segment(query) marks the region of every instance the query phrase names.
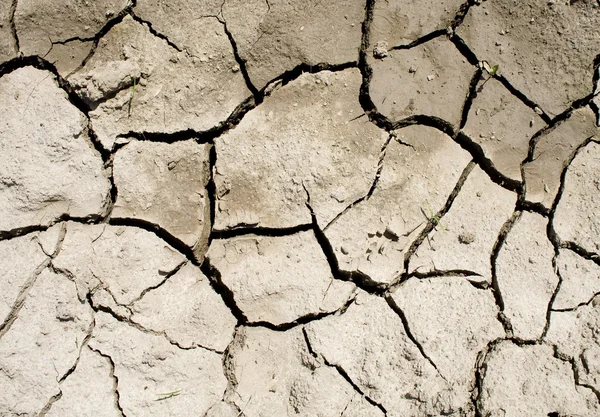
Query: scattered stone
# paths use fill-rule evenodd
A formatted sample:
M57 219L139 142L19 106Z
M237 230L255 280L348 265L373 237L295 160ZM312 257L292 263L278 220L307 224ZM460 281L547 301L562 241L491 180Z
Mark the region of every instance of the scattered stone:
M600 254L600 177L598 173L600 169L600 144L596 142L589 142L577 155L568 168L564 182L564 189L557 206L554 218L554 229L562 240L574 242L588 251ZM600 141L600 129L597 137Z
M550 301L558 283L558 278L554 271L552 260L554 256L553 246L546 236L547 220L540 215L528 212L522 212L521 217L509 232L496 260L496 272L498 284L505 308L504 313L512 325L515 337L530 340L536 340L542 336L546 323L546 316Z
M326 225L350 203L367 194L374 180L382 147L388 135L364 117L358 98L361 81L360 73L356 68L340 72L322 72L318 74L306 74L275 91L258 107L247 114L238 126L216 139L217 160L215 180L218 198L215 222L215 228L224 229L256 224L265 227L289 227L312 222L310 212L306 206L308 190L311 205L316 214L320 224ZM341 194L344 201L338 201Z
M519 100L512 94L496 79L492 78L481 82L478 88L478 93L473 102L463 131L473 140L481 146L486 156L490 159L497 170L504 175L514 180L521 181L521 173L520 164L526 157L528 152L530 139L536 131L540 129L544 122L534 111ZM492 130L499 141L485 140Z
M65 271L73 277L80 299L85 301L87 293L99 287L106 287L119 305L128 305L140 297L144 290L158 285L173 271L185 261L184 257L152 233L137 228L105 225L85 225L69 222L60 253L53 261L54 267Z
M573 309L584 303L588 303L595 295L600 293L600 266L594 262L583 258L571 251L566 249L561 249L556 260L558 271L562 279L561 286L552 306L553 310L558 310Z
M384 39L394 46L408 44L432 32L449 27L464 2L460 0L427 0L423 1L405 0L389 0L375 3L371 28L371 39Z
M115 319L106 313L98 312L96 316L96 325L89 343L91 348L105 356L109 357L114 367L113 371L117 384L119 404L126 416L157 416L175 415L183 417L204 415L212 406L221 401L228 382L223 374L221 355L201 348L186 350L178 348L167 341L164 337L143 332ZM177 391L178 395L162 399L167 394Z
M464 232L466 233L461 233L458 235L458 239L459 243L463 244L468 245L474 242L475 240L475 236L474 234L469 232Z
M312 322L306 326L308 337L313 351L322 356L330 364L341 368L363 393L386 409L389 415L436 415L453 412L463 405L460 398L456 398L450 386L423 355L405 332L401 319L387 304L382 298L361 293L344 314L331 316Z
M425 280L411 279L391 296L404 313L414 336L420 343L439 371L453 387L453 394L466 406L470 400L471 383L474 377L474 369L479 351L486 347L489 342L505 335L503 327L497 319L498 310L491 291L477 289L463 277L438 277Z
M396 135L404 144L394 140L388 146L380 178L376 188L371 197L352 207L326 229L325 233L333 248L341 269L351 271L359 271L367 275L375 282L390 283L404 268L404 257L410 246L427 223L429 218L428 205L435 214L442 208L457 182L463 170L471 158L469 154L447 136L436 129L423 126L412 126L397 131ZM387 236L398 236L392 239L386 237L385 229L389 230ZM343 246L347 254L340 251Z
M436 38L423 44L407 50L397 50L389 59L370 62L374 74L369 87L371 97L378 111L394 121L417 115L435 116L457 126L461 118L464 103L474 71L473 67L466 62L461 54L450 41L444 38ZM420 71L411 73L410 69L417 65Z
M97 86L106 84L109 91L97 106L93 106L89 114L98 139L106 149L111 150L118 136L132 131L169 133L191 129L198 131L206 131L224 121L249 94L241 73L234 73L229 70L231 63L235 62L232 48L221 24L214 18L202 19L202 29L194 33L208 55L216 57L209 61L203 53L200 58L191 56L168 45L166 41L152 34L147 26L134 21L130 16L126 16L105 35L92 56L85 65L70 77L82 97L95 97ZM112 69L116 64L120 69L131 68L130 73L121 72L113 76ZM139 72L142 78L133 93L132 80ZM185 27L178 23L177 28Z
M354 284L335 280L331 274L331 268L321 248L312 232L300 232L291 236L274 237L246 236L225 240L213 240L207 256L219 272L223 282L232 292L237 305L251 322L265 321L275 325L292 322L303 316L335 311L342 307L351 296L354 290Z
M51 73L27 67L19 69L0 78L0 112L3 116L0 125L0 221L0 230L9 230L36 225L49 225L63 215L78 217L95 217L104 213L108 203L110 184L104 169L102 160L89 141L86 126L86 117L68 101L67 94L58 87Z
M379 41L374 45L373 50L373 56L378 59L382 59L388 56L389 55L388 50L388 43L385 41Z
M114 178L118 193L112 216L114 218L134 218L144 220L159 225L191 248L201 249L201 256L207 248L210 229L209 218L209 202L206 187L210 176L209 157L209 144L198 145L195 141L179 142L170 144L134 141L118 151L114 159Z
M324 365L318 358L313 357L309 351L300 328L296 328L283 333L261 328L242 328L238 331L229 351L230 368L237 382L230 396L232 401L249 416L264 416L267 409L270 415L307 417L325 415L352 416L348 409L364 409L363 416L374 417L383 417L381 411L367 402L344 378L335 368Z
M105 417L118 417L122 416L116 405L113 379L111 375L111 368L109 360L94 352L87 347L84 347L74 372L60 385L62 395L51 407L46 416L51 417L60 417L72 414L75 409L79 415Z
M597 399L590 390L577 385L570 363L553 357L553 347L545 345L529 345L519 346L507 340L496 346L486 357L485 375L481 389L480 411L483 415L512 417L557 415L562 416L593 416L599 411Z
M184 348L191 348L199 346L223 352L231 340L236 321L230 310L225 305L222 299L212 288L209 281L196 266L188 263L166 281L163 285L144 294L143 298L133 305L131 320L141 325L145 328L159 332L164 332L170 339L175 341Z
M92 310L88 305L79 301L74 283L62 274L57 274L45 269L37 278L26 299L16 319L8 331L4 328L0 346L0 384L3 388L2 401L0 401L0 415L12 416L21 415L38 415L52 397L61 393L59 382L77 362L84 341L93 323ZM61 320L56 317L56 308L61 308L72 316L72 320Z
M245 62L251 80L255 87L260 90L276 77L302 64L309 66L322 63L333 64L342 64L358 60L358 53L361 43L361 25L364 19L364 4L351 0L315 1L300 4L284 0L251 0L242 2L229 0L223 3L223 17L229 30L236 42L241 59Z
M598 53L597 46L600 42L600 31L596 30L600 23L600 9L594 1L558 2L549 8L546 3L532 0L511 0L500 2L484 2L480 7L471 7L462 25L456 30L480 60L485 60L493 65L499 65L503 74L515 88L523 93L551 115L556 115L567 109L574 100L582 98L590 94L589 88L593 73L593 62ZM510 32L506 31L501 52L494 43L498 40L497 33L508 27ZM535 24L529 23L533 17Z
M559 190L561 176L566 164L577 148L587 139L599 133L595 123L595 116L588 106L574 111L570 118L539 138L536 145L532 161L523 166L524 176L526 187L526 199L531 202L540 203L549 209L552 205Z
M491 282L491 273L490 256L500 231L505 222L512 216L517 198L517 194L507 190L492 182L487 175L479 167L475 167L468 177L454 201L449 211L441 220L444 229L436 228L430 233L428 238L419 247L410 261L409 270L423 272L438 270L468 270L480 275L484 281Z

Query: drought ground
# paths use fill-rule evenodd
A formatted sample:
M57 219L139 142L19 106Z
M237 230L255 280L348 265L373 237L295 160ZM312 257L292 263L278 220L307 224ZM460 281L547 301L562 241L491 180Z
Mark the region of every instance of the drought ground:
M219 417L298 416L383 417L426 416L575 417L600 415L600 13L599 0L330 0L82 1L0 0L0 389L0 416L170 416Z

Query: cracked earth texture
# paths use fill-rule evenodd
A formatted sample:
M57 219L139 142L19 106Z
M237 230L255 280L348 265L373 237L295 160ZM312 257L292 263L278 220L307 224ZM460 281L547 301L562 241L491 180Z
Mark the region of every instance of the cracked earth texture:
M600 0L208 0L196 3L183 0L0 0L0 391L0 416L388 417L600 417Z

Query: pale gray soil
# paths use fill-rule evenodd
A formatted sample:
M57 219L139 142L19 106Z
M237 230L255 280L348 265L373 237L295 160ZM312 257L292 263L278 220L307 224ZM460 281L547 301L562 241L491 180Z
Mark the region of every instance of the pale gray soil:
M600 3L596 0L151 0L0 0L0 416L105 417L598 417L600 413Z

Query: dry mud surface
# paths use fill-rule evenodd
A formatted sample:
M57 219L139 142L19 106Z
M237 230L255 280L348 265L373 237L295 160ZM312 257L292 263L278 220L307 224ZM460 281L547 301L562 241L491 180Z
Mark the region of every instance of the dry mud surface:
M152 0L0 0L0 416L201 417L596 417L600 415L600 3L596 0Z

